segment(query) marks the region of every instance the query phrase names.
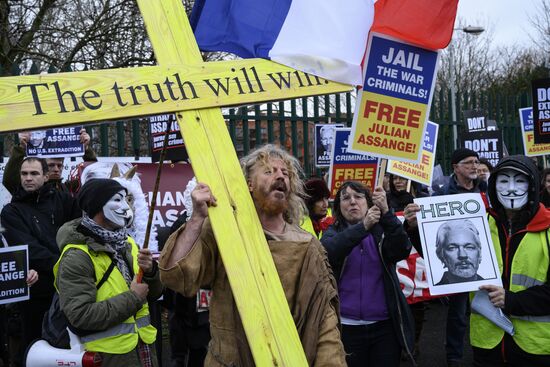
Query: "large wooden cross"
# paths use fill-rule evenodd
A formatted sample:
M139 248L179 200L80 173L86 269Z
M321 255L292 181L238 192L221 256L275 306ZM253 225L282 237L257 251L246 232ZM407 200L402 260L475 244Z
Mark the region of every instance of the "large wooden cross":
M175 111L197 179L209 184L218 201L218 206L209 210L209 214L222 258L255 362L259 366L306 366L307 362L276 270L225 123L219 107L224 106L348 91L350 86L331 82L264 60L260 59L204 63L187 19L181 0L137 0L159 65L150 67L17 77L0 78L0 132L50 127Z

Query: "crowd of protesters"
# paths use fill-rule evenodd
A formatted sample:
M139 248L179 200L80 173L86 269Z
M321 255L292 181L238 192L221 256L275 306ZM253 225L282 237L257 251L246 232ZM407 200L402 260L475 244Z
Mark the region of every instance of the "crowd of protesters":
M396 175L386 175L385 184L371 190L359 182L345 181L336 191L333 203L328 203L331 193L322 177L304 180L299 161L282 149L268 143L241 159L242 168L309 365L316 366L398 366L404 358L414 362L419 354L419 340L425 319L425 302L407 304L397 276L396 263L408 257L413 247L422 256L416 214L420 207L412 201L420 196L480 193L487 207L488 219L503 286L484 286L493 305L510 317L516 331L512 337L480 315L469 311L470 293L456 293L445 298L448 305L445 346L447 366L462 366L466 336L473 348L474 366L550 366L550 210L550 169L540 170L532 160L523 156L506 157L494 167L471 150L460 148L452 153L452 173L446 186L429 188ZM160 366L161 360L153 345L160 342L161 324L153 322L158 297L163 293L162 307L168 308L171 367L206 366L254 366L254 362L210 223L208 209L218 204L208 182L195 183L185 191L190 205L170 229L159 231L159 247L162 251L158 262L127 232L135 212L127 202L128 190L112 179L92 179L83 184L61 181L62 160L23 156L28 133L22 133L5 169L3 184L13 196L0 215L3 240L8 246L28 244L30 300L8 305L2 312L0 347L3 366L23 366L25 351L34 340L42 337L43 319L56 298L72 332L79 336L85 349L102 355L103 366ZM85 160L96 161L84 128L79 135L86 149ZM203 296L210 300L206 309L199 305Z

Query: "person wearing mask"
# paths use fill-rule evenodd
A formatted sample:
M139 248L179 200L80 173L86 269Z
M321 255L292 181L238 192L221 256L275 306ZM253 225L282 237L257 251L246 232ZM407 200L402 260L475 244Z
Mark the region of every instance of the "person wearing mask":
M300 228L299 224L304 217L303 184L300 178L301 167L298 161L287 152L269 143L257 149L241 159L243 172L279 276L309 365L314 366L345 366L345 353L340 339L338 309L338 297L334 280L324 250L316 237ZM213 294L210 304L210 324L211 338L205 362L205 366L254 366L253 357L238 314L227 276L208 217L209 207L216 205L216 200L208 185L199 182L192 193L193 212L187 223L170 236L162 251L159 264L161 279L166 286L188 297L195 296L201 287L210 286Z
M334 211L335 223L324 232L321 242L327 251L328 258L337 279L341 305L342 331L342 338L347 355L346 359L348 366L377 366L396 367L400 364L402 348L411 357L414 341L414 326L412 316L398 281L395 264L409 255L411 244L401 222L388 207L385 191L382 187L377 187L372 195L369 189L359 182L345 181L339 189L334 199Z
M329 202L330 192L325 181L319 178L311 178L304 183L306 196L305 202L309 215L304 218L301 228L309 232L319 238L322 236L322 232L327 229L330 224L332 224L333 220L329 206Z
M516 367L524 366L535 367L550 366L550 211L539 202L540 183L538 170L532 160L527 157L518 155L504 158L496 166L489 180L488 193L492 206L489 210L489 224L494 249L501 274L503 286L486 285L479 288L487 293L493 305L509 317L513 324L515 332L513 336L508 334L480 314L472 313L470 320L470 340L473 348L474 366L495 367L511 366Z
M41 277L30 290L30 299L17 305L20 311L22 326L22 351L17 357L21 358L28 344L41 336L42 318L49 308L55 290L53 284L53 267L59 257L60 252L56 242L56 233L61 226L68 221L81 216L81 211L75 199L67 193L55 189L48 181L48 166L44 159L33 157L26 157L20 167L20 186L15 192L10 203L5 206L0 215L1 224L5 229L4 235L7 243L11 246L27 244L29 252L29 267L36 270Z
M132 367L157 366L153 345L158 331L151 324L147 300L157 300L162 292L158 269L149 249L140 249L132 238L127 233L127 228L133 218L133 212L126 199L127 191L119 182L111 179L93 179L85 182L78 195L78 202L84 213L82 217L64 224L58 231L57 240L61 253L61 257L54 267L55 285L59 295L59 304L71 328L80 331L80 340L84 345L84 350L101 353L103 367ZM143 276L142 282L138 282L136 278L141 269ZM97 284L108 273L106 280L98 289Z

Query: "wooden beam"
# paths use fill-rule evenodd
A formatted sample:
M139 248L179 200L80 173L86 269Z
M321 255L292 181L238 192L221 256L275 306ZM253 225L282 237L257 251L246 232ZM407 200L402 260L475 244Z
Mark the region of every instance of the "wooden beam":
M37 129L68 124L82 123L205 108L238 105L299 97L303 96L343 92L352 89L349 85L336 83L304 73L276 63L261 59L251 59L189 65L169 63L159 66L91 71L0 78L0 132L19 130Z
M261 366L307 366L307 362L269 249L223 118L219 109L177 112L177 117L195 173L199 180L208 183L218 199L218 207L208 209L211 219L218 246L256 365ZM175 62L201 65L202 59L180 0L159 1L137 0L145 22L158 62L162 65Z

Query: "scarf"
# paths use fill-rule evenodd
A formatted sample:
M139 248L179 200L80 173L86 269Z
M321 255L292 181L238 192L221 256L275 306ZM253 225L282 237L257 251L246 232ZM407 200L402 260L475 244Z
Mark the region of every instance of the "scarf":
M106 229L98 224L85 213L83 213L81 224L93 233L110 249L114 252L114 260L116 261L116 265L118 269L123 276L129 286L132 281L132 276L128 264L125 259L125 253L128 246L127 241L127 229L124 227L113 231Z

